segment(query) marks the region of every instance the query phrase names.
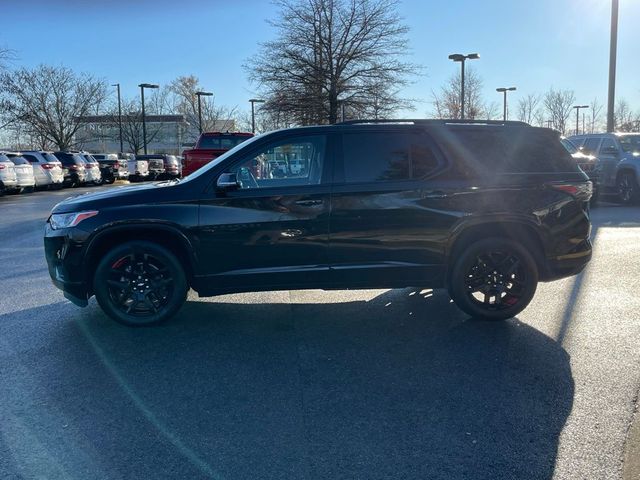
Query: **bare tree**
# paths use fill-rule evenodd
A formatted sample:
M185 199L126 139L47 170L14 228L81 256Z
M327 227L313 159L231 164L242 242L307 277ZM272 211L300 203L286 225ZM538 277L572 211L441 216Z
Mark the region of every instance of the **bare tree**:
M555 90L552 86L543 98L543 103L548 119L551 120L553 128L564 134L566 133L567 125L568 120L575 102L575 93L571 90Z
M602 127L601 123L601 119L603 107L603 104L600 103L597 98L594 98L589 106L589 116L590 114L589 123L589 129L590 133L594 133Z
M297 124L335 123L339 117L339 107L341 101L353 106L376 104L372 113L387 114L386 109L394 110L393 103L399 101L398 89L407 84L409 76L418 72L418 67L403 60L408 48L407 34L408 30L397 13L398 0L275 0L280 9L277 19L270 22L277 32L276 39L262 43L260 53L249 60L245 66L251 81L257 84L259 94L268 101L261 108L277 112L277 115Z
M518 100L518 120L531 124L536 123L536 112L541 100L541 96L538 94L529 94L522 98Z
M442 86L439 92L432 91L432 101L434 108L434 115L438 118L456 119L461 117L461 104L460 100L461 88L461 74L458 72L450 77L446 84ZM467 119L481 119L491 117L495 117L498 109L497 104L488 108L483 100L482 95L483 82L480 76L472 69L468 69L465 75L465 115Z
M27 130L62 149L68 149L74 145L74 136L80 125L76 119L91 113L95 105L100 103L106 95L106 82L85 74L78 75L68 68L42 65L33 69L23 68L9 73L5 72L0 77L0 83L5 107L10 117L25 125Z
M188 76L181 76L172 81L168 88L168 92L174 96L170 101L172 106L172 110L176 113L184 115L189 127L187 135L195 139L199 132L198 100L196 92L206 90L200 84L199 79L195 76L192 75ZM236 109L223 106L217 105L215 101L215 96L201 96L202 125L203 131L209 131L215 129L219 129L223 131L234 129L234 124L233 117L236 113Z
M640 128L640 111L634 112L628 102L624 98L620 98L616 105L614 113L614 123L616 130L624 132L637 132Z

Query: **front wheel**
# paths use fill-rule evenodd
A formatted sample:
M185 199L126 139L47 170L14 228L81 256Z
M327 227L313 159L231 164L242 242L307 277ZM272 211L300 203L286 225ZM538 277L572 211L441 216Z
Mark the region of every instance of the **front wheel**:
M634 174L630 172L623 172L618 176L617 183L618 194L620 202L624 204L630 204L637 203L640 198L640 188Z
M161 246L151 242L141 241L133 241L122 244L107 253L99 264L94 277L94 289L97 301L106 314L119 323L131 326L148 326L158 324L172 317L185 302L188 290L184 268L173 253Z
M449 294L459 308L473 317L494 320L503 320L513 317L525 309L534 296L538 281L538 270L535 260L526 248L516 241L500 238L488 238L471 244L462 251L453 266L449 281Z

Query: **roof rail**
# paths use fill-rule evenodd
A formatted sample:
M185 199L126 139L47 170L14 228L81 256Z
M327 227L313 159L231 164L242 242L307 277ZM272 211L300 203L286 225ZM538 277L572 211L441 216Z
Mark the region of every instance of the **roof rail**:
M485 120L455 119L359 119L355 120L349 120L336 123L336 125L355 125L378 124L387 124L410 123L418 125L435 125L458 124L494 125L513 126L530 126L528 123L519 121Z

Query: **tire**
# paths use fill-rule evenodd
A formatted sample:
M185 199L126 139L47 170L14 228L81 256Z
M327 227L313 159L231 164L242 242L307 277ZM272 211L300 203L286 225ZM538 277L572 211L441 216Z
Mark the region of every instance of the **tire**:
M98 303L107 315L117 322L125 325L138 327L156 325L169 319L179 310L186 300L188 286L184 268L175 255L165 248L152 242L142 241L131 241L118 246L106 253L96 269L93 281L93 287Z
M115 177L110 177L104 180L105 185L106 184L113 184L115 181Z
M631 172L623 172L618 175L616 185L618 192L618 198L621 203L626 205L637 204L640 199L640 186L639 186L635 175Z
M459 308L474 318L490 320L503 320L513 317L525 309L534 296L538 282L538 270L535 260L526 247L514 240L496 237L475 241L463 249L453 265L449 279L449 294Z

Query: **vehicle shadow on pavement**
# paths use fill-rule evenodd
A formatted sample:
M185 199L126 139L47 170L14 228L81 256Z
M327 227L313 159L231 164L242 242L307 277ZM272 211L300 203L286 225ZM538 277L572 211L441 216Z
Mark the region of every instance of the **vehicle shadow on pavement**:
M303 294L281 303L235 303L222 296L219 303L190 301L173 321L158 328L130 329L110 322L93 303L88 310L72 311L53 332L49 352L36 371L39 396L47 401L45 405L20 421L37 423L29 432L71 478L86 471L96 478L201 478L241 479L356 478L447 479L552 478L559 436L572 407L574 388L568 355L556 341L515 319L495 323L470 320L453 305L444 291L387 290L368 301L357 300L340 303L310 303Z

